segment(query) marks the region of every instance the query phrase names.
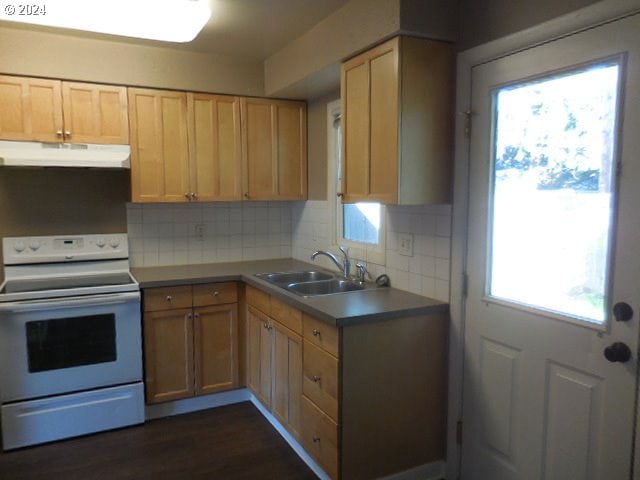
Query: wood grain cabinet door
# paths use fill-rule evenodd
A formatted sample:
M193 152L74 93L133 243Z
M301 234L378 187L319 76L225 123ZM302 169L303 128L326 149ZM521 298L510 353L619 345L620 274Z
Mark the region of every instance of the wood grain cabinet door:
M129 115L130 121L132 198L132 202L184 202L189 200L190 189L187 126L187 93L146 89L128 88Z
M300 404L302 393L302 337L277 322L273 322L274 341L273 388L272 408L274 414L278 419L296 438L300 438L301 418Z
M147 403L155 403L188 397L194 395L193 332L193 324L192 311L190 308L149 312L144 313L145 376L146 394Z
M127 106L127 93L125 87L71 82L62 82L63 113L64 119L64 136L66 142L75 143L121 144L129 144L129 128Z
M196 395L207 394L230 389L238 386L238 341L237 318L237 304L227 304L223 305L195 309L194 316L195 380L196 378L195 391Z
M271 408L272 388L272 358L273 348L271 319L259 311L249 306L247 314L248 334L248 355L247 378L247 386L259 399L267 408Z
M242 189L240 121L240 101L238 97L206 94L188 93L188 107L191 189L196 195L193 200L208 201L229 201L242 199Z
M0 140L61 142L63 127L61 85L61 81L53 80L6 76L0 76Z
M288 200L305 199L307 195L307 151L306 106L304 102L287 101L253 98L241 98L242 133L242 146L244 178L243 191L246 200Z

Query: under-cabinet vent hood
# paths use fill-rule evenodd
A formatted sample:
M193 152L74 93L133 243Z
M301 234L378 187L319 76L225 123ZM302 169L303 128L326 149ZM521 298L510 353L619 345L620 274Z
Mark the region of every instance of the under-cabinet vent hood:
M65 167L88 168L109 168L128 169L130 165L130 145L78 144L58 143L19 142L15 141L0 141L0 166L23 167Z

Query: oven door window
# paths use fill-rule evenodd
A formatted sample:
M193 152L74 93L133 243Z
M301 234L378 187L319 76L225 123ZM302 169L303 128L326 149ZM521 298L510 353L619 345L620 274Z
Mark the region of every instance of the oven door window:
M116 344L115 314L103 314L75 317L33 321L26 323L26 328L29 372L32 373L115 361L117 357Z

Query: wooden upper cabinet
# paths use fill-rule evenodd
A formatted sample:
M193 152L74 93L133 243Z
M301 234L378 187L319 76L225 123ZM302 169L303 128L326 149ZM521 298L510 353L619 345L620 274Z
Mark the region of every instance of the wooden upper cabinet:
M127 108L127 93L125 87L69 82L62 82L63 113L64 121L64 133L65 141L76 143L129 144L129 130Z
M453 142L453 104L454 56L451 44L403 36L394 38L345 62L342 67L341 86L343 138L343 156L342 187L343 201L350 203L364 201L391 204L434 204L450 202Z
M245 200L292 200L305 199L307 195L307 152L306 107L304 102L249 98L241 98L242 129L242 145L244 180L243 188Z
M190 159L190 191L196 195L192 200L211 201L229 201L242 199L241 153L240 130L240 102L238 97L218 95L187 93L188 107Z
M127 111L127 100L125 87L11 76L0 76L0 138L4 140L110 144L129 144L129 129Z
M0 140L59 142L62 141L63 124L61 82L57 80L52 80L7 76L0 76Z
M132 202L183 202L190 200L189 159L187 128L187 93L147 89L129 88L128 92L130 121Z

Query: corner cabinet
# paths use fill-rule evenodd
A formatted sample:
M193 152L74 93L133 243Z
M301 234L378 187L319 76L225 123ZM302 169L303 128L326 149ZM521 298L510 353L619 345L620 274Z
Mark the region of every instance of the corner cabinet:
M244 183L244 197L248 200L298 200L305 199L307 195L307 137L306 106L304 102L255 98L241 98L242 122L242 136Z
M254 287L246 286L247 320L247 385L257 398L300 443L304 449L332 479L369 479L386 477L445 459L448 313L437 313L336 327L305 313Z
M156 403L233 389L239 386L238 371L237 284L232 282L144 289L144 348L146 403Z
M447 43L403 36L398 36L347 61L342 66L341 81L343 144L342 191L343 202L380 202L386 204L437 204L450 202L452 181L454 85L455 58L452 46Z
M0 76L0 140L80 143L129 144L129 129L127 113L127 96L125 87L34 78L9 76Z

